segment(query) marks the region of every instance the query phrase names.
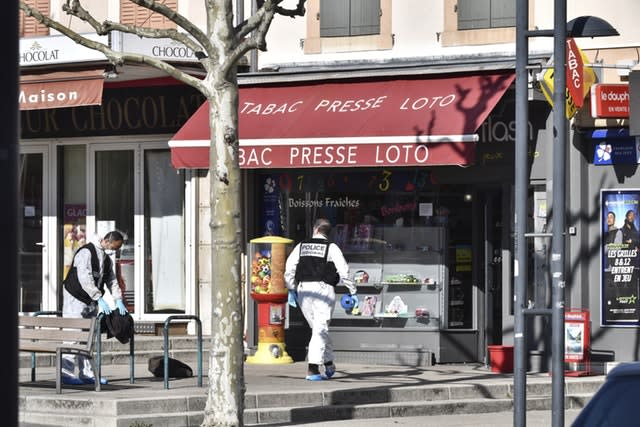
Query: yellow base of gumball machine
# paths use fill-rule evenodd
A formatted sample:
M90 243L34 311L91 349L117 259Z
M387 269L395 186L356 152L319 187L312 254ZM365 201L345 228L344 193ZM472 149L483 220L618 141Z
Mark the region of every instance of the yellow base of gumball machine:
M246 357L246 363L251 364L284 364L293 363L293 359L286 352L283 344L279 343L258 343L258 348L254 355Z

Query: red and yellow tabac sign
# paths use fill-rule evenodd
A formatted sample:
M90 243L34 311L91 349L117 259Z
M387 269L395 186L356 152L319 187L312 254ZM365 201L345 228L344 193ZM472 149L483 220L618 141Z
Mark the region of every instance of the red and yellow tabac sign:
M567 41L567 50L566 54L567 62L566 70L567 74L566 78L567 86L565 90L566 96L566 118L571 119L584 104L584 99L589 92L591 87L597 80L595 73L589 65L589 61L585 54L580 50L573 39L569 38ZM545 71L541 84L541 90L548 102L553 106L554 78L554 69L550 68Z

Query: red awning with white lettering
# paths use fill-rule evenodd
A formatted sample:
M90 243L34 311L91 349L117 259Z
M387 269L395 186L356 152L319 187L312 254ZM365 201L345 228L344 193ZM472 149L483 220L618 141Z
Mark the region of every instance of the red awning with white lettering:
M253 87L241 87L239 98L239 127L240 145L239 162L241 168L282 168L450 165L466 165L475 162L475 133L516 77L512 72L437 78L409 78L380 81L336 82L323 82ZM174 167L208 169L210 138L208 103L204 103L183 126L169 143Z
M104 70L102 69L79 71L65 71L45 73L37 73L21 74L20 79L19 106L21 110L28 110L61 108L101 104L104 80L103 74Z

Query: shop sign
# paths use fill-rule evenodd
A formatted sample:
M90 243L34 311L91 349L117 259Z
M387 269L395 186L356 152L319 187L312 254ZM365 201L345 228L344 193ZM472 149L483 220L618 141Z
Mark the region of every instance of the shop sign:
M20 110L31 110L61 108L95 105L100 105L102 101L103 89L103 69L67 72L57 72L37 74L28 74L20 76L20 90L18 96L18 102Z
M615 140L603 140L595 144L593 163L596 166L600 166L618 164L640 164L640 137Z
M584 82L583 75L584 64L580 50L577 46L573 38L568 38L566 41L566 58L567 62L566 71L566 80L569 94L573 100L577 108L581 108L584 100L583 83Z
M104 61L105 57L103 53L77 44L76 42L66 36L48 36L33 38L29 37L20 39L20 50L19 59L21 67L67 63L75 63L91 61ZM95 32L81 35L90 40L108 45L108 37L96 35Z
M429 79L413 78L384 81L314 82L303 85L240 87L238 110L238 129L241 152L240 165L244 168L275 167L313 167L394 166L438 164L458 165L472 163L475 159L474 143L479 139L475 133L513 81L514 77L511 73L501 73ZM209 120L209 105L205 102L169 142L172 152L172 164L178 168L208 168L211 131Z
M582 105L585 97L588 94L591 87L597 80L596 76L593 70L588 66L589 62L585 54L574 43L567 55L568 62L573 57L573 64L569 64L567 68L567 88L565 89L566 107L566 116L569 120L574 116ZM543 94L553 108L554 80L554 70L552 66L544 72L540 86ZM581 85L582 91L578 90ZM582 68L582 73L578 72Z
M629 84L594 84L591 88L591 114L593 118L629 118L629 103L630 99L629 92Z
M276 144L266 145L253 145L241 142L239 154L239 163L241 168L268 168L327 167L382 166L412 166L446 164L468 164L475 156L475 143L456 142L427 144L411 143L352 143L358 138L346 139L343 144L312 144L280 145Z
M70 108L31 110L22 111L20 122L22 138L51 138L89 136L132 135L170 133L175 132L203 102L203 96L190 86L178 85L166 85L160 91L154 86L105 89L101 105Z
M601 325L606 326L640 326L639 298L640 290L640 224L640 189L611 189L601 191L601 300Z
M112 33L112 40L115 50L137 53L145 55L159 59L177 62L197 62L198 60L193 50L181 43L169 38L142 38L136 35L116 31Z

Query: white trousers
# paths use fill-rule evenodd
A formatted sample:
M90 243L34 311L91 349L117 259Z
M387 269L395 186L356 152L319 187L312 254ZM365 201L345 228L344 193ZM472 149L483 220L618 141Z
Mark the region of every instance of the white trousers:
M297 293L299 306L307 322L313 331L308 346L308 363L321 365L324 363L333 361L333 347L329 333L329 325L334 307L335 299L335 288L323 282L303 282L298 285Z
M62 357L62 366L61 371L63 376L72 377L78 377L82 379L87 378L94 378L95 376L89 359L81 355L76 355L64 354ZM73 317L77 318L82 317L81 313L87 305L74 297L65 289L63 289L63 317ZM76 369L78 370L76 375Z

